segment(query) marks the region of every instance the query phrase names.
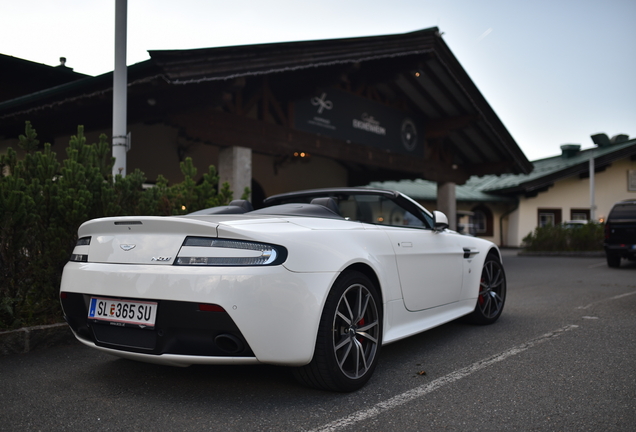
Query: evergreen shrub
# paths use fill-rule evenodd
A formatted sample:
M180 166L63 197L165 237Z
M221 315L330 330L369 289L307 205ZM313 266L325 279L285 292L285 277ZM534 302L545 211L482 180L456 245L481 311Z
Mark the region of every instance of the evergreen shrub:
M599 251L603 250L604 231L604 224L591 222L583 225L571 228L560 224L555 226L549 225L542 227L538 227L523 239L523 248L528 251Z
M77 241L77 230L84 221L99 217L137 215L178 215L229 203L233 194L226 182L217 190L218 177L214 166L210 166L202 181L195 183L197 171L189 157L180 165L185 180L171 186L163 176L159 176L154 187L144 189L145 175L138 169L125 177L118 175L113 179L111 148L105 135L101 135L97 143L87 145L82 126L78 127L77 135L72 137L66 150L66 157L61 163L47 142L40 151L36 131L27 121L24 135L19 136L19 146L25 153L25 158L18 160L16 151L10 147L0 158L0 331L27 326L60 322L62 317L58 294L62 271ZM250 193L246 188L243 199Z

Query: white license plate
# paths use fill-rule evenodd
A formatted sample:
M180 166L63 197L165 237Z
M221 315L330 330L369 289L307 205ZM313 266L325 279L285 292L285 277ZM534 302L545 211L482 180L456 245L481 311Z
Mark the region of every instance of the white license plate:
M106 298L92 297L89 305L88 318L97 320L106 321L118 325L124 326L128 324L143 327L154 327L158 302L153 302L133 301L113 299Z

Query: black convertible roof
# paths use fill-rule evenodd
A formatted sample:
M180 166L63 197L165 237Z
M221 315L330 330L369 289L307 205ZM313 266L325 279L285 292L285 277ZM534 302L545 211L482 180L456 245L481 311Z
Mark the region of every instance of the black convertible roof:
M289 201L290 199L310 197L323 196L349 195L353 194L364 195L362 194L375 195L383 195L389 198L396 198L401 194L396 191L374 188L352 187L347 187L345 188L323 188L299 191L280 194L269 197L264 200L264 205L270 206Z

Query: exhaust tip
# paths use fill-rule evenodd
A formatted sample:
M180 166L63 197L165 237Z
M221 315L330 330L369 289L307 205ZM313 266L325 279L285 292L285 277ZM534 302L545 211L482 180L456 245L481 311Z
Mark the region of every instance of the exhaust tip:
M229 354L237 354L244 350L244 345L242 341L236 337L230 334L221 334L215 337L214 341L218 348L225 352Z

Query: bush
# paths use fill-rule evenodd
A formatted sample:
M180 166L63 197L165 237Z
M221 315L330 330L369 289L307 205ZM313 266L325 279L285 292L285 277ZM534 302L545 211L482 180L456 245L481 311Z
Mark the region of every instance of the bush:
M532 251L598 251L603 249L604 229L603 224L595 223L591 222L579 227L567 228L562 225L538 227L523 239L523 246L525 250Z
M199 184L194 181L197 171L189 157L180 165L184 178L182 183L171 185L160 175L155 186L144 190L143 185L146 179L141 171L137 170L125 177L117 176L113 180L111 172L114 161L105 135L100 135L98 143L88 145L80 125L76 136L72 137L66 150L67 157L61 164L47 142L40 152L36 132L28 121L23 135L19 136L19 145L26 153L24 159L18 160L16 152L10 147L6 154L0 156L0 330L61 321L62 314L58 296L62 271L77 241L77 230L84 221L98 217L132 215L177 215L228 203L233 195L226 182L217 193L218 175L212 165ZM243 197L250 193L246 190Z

